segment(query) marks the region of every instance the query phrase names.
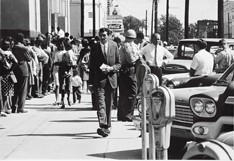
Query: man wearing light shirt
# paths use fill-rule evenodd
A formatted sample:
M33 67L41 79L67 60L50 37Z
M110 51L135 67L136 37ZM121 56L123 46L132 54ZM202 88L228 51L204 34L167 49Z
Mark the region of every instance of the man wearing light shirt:
M147 44L146 46L142 48L142 50L140 54L145 57L147 64L150 68L151 69L151 73L155 74L159 79L159 83L161 86L162 80L162 71L161 67L169 62L174 59L174 57L167 49L162 46L159 45L159 44L161 41L161 36L157 33L155 33L151 35L151 43Z
M212 74L212 73L214 66L214 59L212 55L212 54L205 50L207 46L207 44L204 40L200 39L201 40L198 40L196 45L195 47L197 52L194 56L191 64L190 71L190 76L195 76L208 75Z

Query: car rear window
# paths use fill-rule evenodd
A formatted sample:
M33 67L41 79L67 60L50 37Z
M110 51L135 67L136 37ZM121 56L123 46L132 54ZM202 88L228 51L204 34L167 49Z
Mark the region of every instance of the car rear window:
M195 48L195 44L187 43L185 44L184 44L180 46L181 50L181 54L180 58L185 59L192 59L194 54L196 53Z

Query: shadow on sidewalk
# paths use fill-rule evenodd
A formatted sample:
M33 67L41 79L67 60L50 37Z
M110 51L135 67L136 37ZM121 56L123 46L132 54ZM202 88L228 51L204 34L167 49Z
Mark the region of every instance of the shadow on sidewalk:
M91 122L98 122L97 116L95 119L94 117L92 121L91 119L93 118L89 119L84 119L70 120L53 120L49 122L51 122L66 123L76 123ZM112 120L112 122L117 122L117 120Z
M143 150L139 149L135 149L137 150L129 150L121 151L111 152L105 153L93 154L87 155L89 156L101 158L112 159L127 160L142 160L141 151Z
M96 120L82 120L76 119L78 120L54 120L49 122L53 122L66 123L77 123L82 122L80 123L87 122L98 122L97 118Z
M29 107L26 106L25 109L32 109L40 111L50 111L52 112L57 111L61 111L65 112L68 111L66 112L73 111L93 111L92 108L92 107L85 108L75 107L68 107L70 106L63 108L65 109L61 109L60 106L50 106L52 105L47 106L45 105L41 106L41 104L39 105L32 105Z
M99 135L98 137L96 132L91 132L89 133L68 133L52 134L26 134L12 135L8 135L8 137L22 137L27 136L42 137L75 137L72 139L99 139L100 137ZM95 135L97 136L94 136Z

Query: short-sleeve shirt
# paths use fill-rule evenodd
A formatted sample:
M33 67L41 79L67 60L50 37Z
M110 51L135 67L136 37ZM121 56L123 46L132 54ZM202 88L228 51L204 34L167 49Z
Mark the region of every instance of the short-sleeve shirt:
M191 68L195 70L195 75L208 75L212 74L214 65L214 58L211 53L208 52L204 49L201 50L197 53L194 55L191 65Z
M66 50L62 50L64 51L58 51L55 53L54 62L54 63L58 62L62 62L62 57L65 52L66 54ZM58 72L59 66L54 66L53 73L57 73Z
M234 51L230 50L232 49L226 48L228 49L225 49L219 52L217 56L215 58L215 64L218 64L218 71L220 72L224 72L234 61Z
M137 46L134 42L130 43L129 42L125 42L120 49L120 55L121 61L121 65L133 65L139 57L139 52L141 51L139 51Z

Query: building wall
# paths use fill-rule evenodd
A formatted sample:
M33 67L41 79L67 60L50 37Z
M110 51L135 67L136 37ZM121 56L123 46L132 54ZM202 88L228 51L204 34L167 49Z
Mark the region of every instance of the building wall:
M2 21L2 29L20 29L29 30L29 5L28 1L30 0L16 0L18 1L12 0L2 0L1 11L2 12L1 19L5 21Z
M39 1L40 0L1 0L1 37L11 36L13 37L17 34L15 33L21 32L26 36L33 36L37 35L40 30L39 31L37 30L40 25L40 15L40 11L38 14L38 10L40 6L38 5Z
M81 32L81 7L80 3L72 2L71 0L70 5L70 20L71 18L70 25L70 32L72 36L73 34L73 36L78 38L79 36L80 38Z
M233 28L234 22L234 1L232 0L233 1L229 0L226 0L224 3L224 37L227 38L234 38L234 26Z
M196 23L198 23L198 37L201 38L216 38L218 33L217 26L218 26L218 22L213 20L200 20Z
M50 13L49 4L48 0L40 0L40 4L41 8L40 6L41 20L41 33L45 33L44 34L47 32L50 32L51 23L50 25L51 18Z
M58 26L66 32L67 32L66 28L65 24L66 26L66 22L64 21L66 21L65 17L61 16L58 16Z
M81 1L79 0L71 0L70 3L70 27L71 31L70 33L75 37L80 37L81 33ZM84 36L93 36L93 16L92 18L93 11L92 0L85 0L84 3ZM95 10L96 12L95 16L96 20L96 35L100 27L106 27L106 4L105 0L96 0Z

